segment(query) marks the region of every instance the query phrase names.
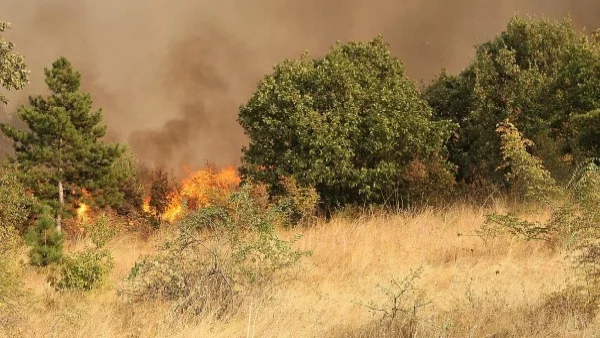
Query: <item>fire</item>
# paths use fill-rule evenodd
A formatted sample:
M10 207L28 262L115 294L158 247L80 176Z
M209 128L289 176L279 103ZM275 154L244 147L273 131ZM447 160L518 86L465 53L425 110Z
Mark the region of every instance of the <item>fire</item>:
M150 201L150 197L146 197L144 200L142 208L144 212L149 213L151 212Z
M164 213L161 217L164 221L172 222L176 219L187 209L195 210L199 208L208 206L216 199L227 198L236 187L240 184L241 180L238 175L237 170L233 167L228 167L219 171L210 167L205 169L194 171L186 170L188 173L186 178L182 180L180 190L172 193L169 199L170 201L169 205ZM143 206L143 210L147 212L151 212L150 197L146 197Z
M87 214L89 207L89 206L84 203L80 203L79 206L76 211L77 213L77 218L80 220L84 220L87 218Z
M80 201L78 204L79 204L78 208L76 209L77 219L81 221L85 221L86 220L88 216L89 206L83 202ZM88 198L92 195L85 189L82 189L81 193L83 198Z

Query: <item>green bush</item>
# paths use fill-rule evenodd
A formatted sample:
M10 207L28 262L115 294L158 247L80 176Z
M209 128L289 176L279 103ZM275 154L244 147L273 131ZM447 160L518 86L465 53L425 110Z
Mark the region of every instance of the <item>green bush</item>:
M142 212L144 193L144 186L142 180L142 175L138 158L129 146L123 146L124 150L123 155L116 159L111 167L109 175L105 176L102 180L98 180L97 185L108 191L105 191L97 197L95 191L94 198L97 205L104 206L109 205L121 215L132 216L136 215Z
M46 266L53 263L59 262L63 256L63 245L64 239L62 234L58 232L53 218L47 214L43 214L37 221L34 227L27 231L25 238L28 245L31 246L30 255L31 264L39 266Z
M261 205L251 198L252 187L245 185L232 195L228 205L203 208L189 214L178 222L179 233L175 240L165 244L163 254L142 259L133 266L129 279L131 283L121 292L135 301L154 299L173 301L175 311L196 314L202 312L209 312L221 317L235 310L247 295L265 291L281 278L307 253L292 249L293 241L284 241L278 237L275 226L283 217L275 207L269 207L266 211Z
M114 226L110 223L110 217L105 213L104 213L95 218L93 223L84 224L84 228L86 232L86 234L97 249L99 249L103 247L116 235L117 231Z
M77 254L73 257L68 257L64 259L64 263L60 268L59 276L51 276L49 279L52 286L58 290L70 290L87 291L96 288L106 281L107 277L114 265L113 259L109 251L96 249L89 249Z
M555 181L550 174L544 167L541 160L527 152L526 147L534 145L531 141L524 138L514 125L506 120L497 127L496 131L500 137L501 153L503 162L500 169L506 169L505 177L512 194L512 196L520 200L531 201L547 201L558 194L558 188Z
M85 224L86 234L95 247L88 248L72 257L66 257L58 270L58 274L51 274L49 278L52 286L58 290L66 290L87 291L101 286L106 280L110 272L114 266L114 260L110 252L103 248L116 234L115 228L111 226L109 217L104 213L97 217L93 223Z
M287 60L275 67L274 72L263 79L251 99L239 109L239 121L250 140L249 146L243 149L242 175L255 181L269 184L272 193L282 193L280 177L294 177L302 187L314 186L326 211L347 205L394 204L399 201L410 202L423 197L408 176L410 163L417 160L425 167L428 179L445 178L432 184L440 191L449 189L447 177L452 181L451 168L446 162L444 145L454 126L446 121L433 121L431 110L412 81L406 77L402 63L391 55L387 45L380 36L366 43L353 42L336 44L325 57L312 60L305 56L297 60Z

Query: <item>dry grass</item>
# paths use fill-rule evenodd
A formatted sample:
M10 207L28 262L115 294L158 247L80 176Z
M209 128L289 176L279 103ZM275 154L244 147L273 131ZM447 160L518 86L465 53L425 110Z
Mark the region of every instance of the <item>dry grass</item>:
M512 238L499 238L485 245L479 237L457 235L471 233L483 223L486 210L463 206L456 206L444 211L426 211L410 214L367 216L350 221L339 218L302 231L301 248L312 250L313 255L305 260L297 279L280 287L270 298L249 300L239 314L225 322L215 321L208 316L192 321L172 317L167 304L130 305L120 300L115 290L140 254L153 253L162 235L155 236L146 241L132 235L119 237L109 244L117 263L108 286L85 295L59 294L51 290L44 281L45 275L26 267L25 280L35 299L27 310L29 318L23 321L25 337L375 337L384 336L380 323L366 308L357 303L372 301L385 305L386 298L377 288L377 284L405 276L412 270L422 267L424 272L416 285L425 292L429 304L419 310L414 337L598 337L600 323L594 322L584 325L578 313L556 315L561 306L544 304L548 294L563 289L570 273L563 249L536 242L526 243Z

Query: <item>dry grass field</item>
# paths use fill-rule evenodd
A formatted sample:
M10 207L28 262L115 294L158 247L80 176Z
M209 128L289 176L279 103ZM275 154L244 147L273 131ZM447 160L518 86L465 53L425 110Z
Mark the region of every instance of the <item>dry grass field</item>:
M139 255L153 253L166 235L158 234L145 240L136 235L122 235L113 240L109 246L117 262L109 283L98 290L85 294L60 293L53 291L45 281L46 274L25 265L25 286L29 291L31 301L15 306L12 325L19 328L18 336L28 337L404 337L600 337L600 324L595 319L585 325L585 313L557 299L548 301L551 294L565 288L572 274L564 249L541 242L527 242L511 237L500 237L486 243L479 237L470 235L483 223L486 214L494 210L457 205L445 210L434 210L388 215L365 215L356 219L335 218L329 222L322 222L311 228L282 232L285 237L300 231L303 236L299 243L302 248L312 251L312 256L305 258L296 279L277 287L268 297L252 298L231 318L221 322L208 315L193 320L172 316L168 304L149 303L130 304L123 301L116 292ZM393 325L365 305L371 302L375 307L392 310L392 302L377 285L389 285L392 278L400 280L421 268L423 273L414 281L414 289L399 298L399 304L407 305L408 313L399 311ZM544 213L530 211L522 216L530 219L543 218ZM421 301L414 294L420 291L425 296ZM414 310L413 305L417 302L424 305Z

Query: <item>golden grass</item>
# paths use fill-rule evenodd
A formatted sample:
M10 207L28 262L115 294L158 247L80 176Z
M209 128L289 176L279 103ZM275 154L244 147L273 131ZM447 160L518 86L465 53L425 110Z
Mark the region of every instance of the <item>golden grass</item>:
M350 221L340 218L303 230L299 247L312 251L314 255L305 259L297 279L277 289L270 298L249 300L239 314L224 322L211 319L208 315L193 322L170 316L168 304L126 304L117 295L116 289L140 255L153 253L162 236L158 235L144 241L133 235L120 236L109 245L117 262L109 284L103 288L84 295L62 294L52 291L44 281L45 275L26 267L25 276L26 286L34 294L36 299L27 311L29 317L22 332L24 337L348 337L378 336L367 326L378 322L367 308L357 304L372 301L384 305L387 299L377 288L378 284L406 276L412 270L423 267L423 273L417 284L431 303L419 310L415 337L422 337L597 337L600 325L597 321L583 327L576 315L550 320L542 305L547 295L564 288L571 272L563 250L537 242L526 243L514 238L499 238L485 245L479 237L458 235L471 233L481 225L488 210L456 205L448 210L388 215L373 215Z

